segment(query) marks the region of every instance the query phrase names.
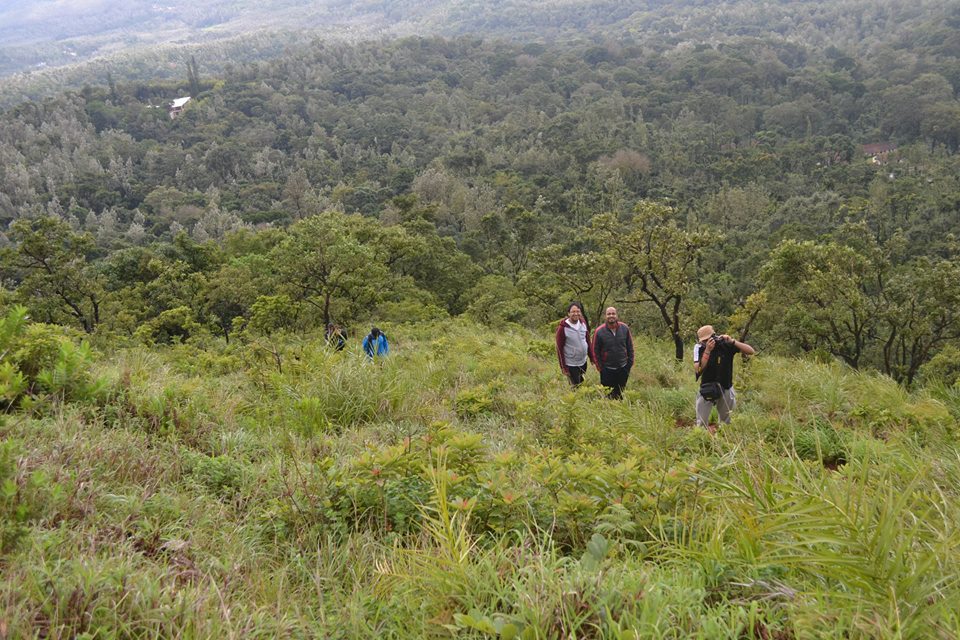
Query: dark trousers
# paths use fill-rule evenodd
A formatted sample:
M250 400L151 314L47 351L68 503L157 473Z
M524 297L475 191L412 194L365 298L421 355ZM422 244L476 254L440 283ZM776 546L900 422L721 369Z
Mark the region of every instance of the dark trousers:
M623 390L626 385L629 375L631 369L627 366L618 369L602 368L600 372L600 380L602 385L611 389L608 397L614 399L621 399Z
M579 386L583 382L584 376L587 370L588 363L584 363L582 366L571 366L567 367L569 381L573 387Z

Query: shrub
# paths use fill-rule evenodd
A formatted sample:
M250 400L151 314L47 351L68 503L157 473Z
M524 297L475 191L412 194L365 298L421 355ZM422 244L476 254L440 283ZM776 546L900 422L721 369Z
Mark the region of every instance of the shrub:
M88 344L84 342L76 345L68 341L62 341L59 346L58 356L53 365L39 372L37 376L38 388L56 396L76 401L92 401L98 399L106 388L106 381L100 378L94 378L90 372L90 366L93 360L92 352Z
M211 493L219 497L230 498L237 494L243 486L244 476L244 470L240 463L228 456L219 456L211 457L199 455L194 457L190 471L191 477L201 486Z
M301 434L309 437L319 433L323 433L332 430L332 425L326 415L323 401L319 398L311 396L306 396L296 400L293 406L297 420L296 425Z
M188 306L180 306L163 312L158 316L141 325L135 332L135 337L145 343L150 344L169 344L177 342L182 342L195 335L203 328L195 319L193 311Z
M12 551L29 531L29 523L40 516L43 507L56 501L57 497L63 493L60 486L49 481L46 475L40 471L27 474L22 473L17 458L18 449L13 442L3 440L0 444L0 555Z
M378 307L378 316L381 322L403 323L408 322L413 323L449 319L449 313L437 305L408 300L398 302L383 302Z
M554 342L549 340L534 339L529 341L526 349L528 353L544 358L548 359L555 356L556 352L556 347Z
M795 433L794 440L794 447L799 457L805 460L820 461L826 466L834 467L846 463L848 455L846 442L841 433L830 424L818 422Z
M454 407L458 417L463 419L474 418L493 411L494 403L493 399L490 397L488 388L483 387L477 387L479 388L465 389L458 392L454 402Z
M289 296L281 294L274 296L259 296L252 306L250 320L247 326L254 332L265 334L284 329L290 329L295 326L297 317L298 309Z
M0 321L0 396L11 406L17 403L33 406L39 394L64 400L81 402L98 400L106 386L105 381L94 377L90 371L94 358L90 347L85 341L75 342L76 333L60 326L29 322L26 308L17 306L10 309Z
M519 322L527 315L529 306L527 302L510 279L499 275L486 275L476 285L464 294L464 299L472 301L467 308L467 315L482 323L496 326L504 323Z
M68 333L64 327L40 323L29 323L24 326L22 334L17 341L16 349L13 353L13 360L17 362L20 370L33 381L41 371L55 365L60 354L61 346L67 338Z
M920 367L917 378L923 385L938 384L950 387L960 385L960 349L953 345L947 345L938 353L926 363Z

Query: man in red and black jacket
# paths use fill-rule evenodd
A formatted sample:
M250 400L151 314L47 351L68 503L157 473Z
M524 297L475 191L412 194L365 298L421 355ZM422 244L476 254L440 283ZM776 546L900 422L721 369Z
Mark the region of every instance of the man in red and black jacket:
M634 362L634 350L632 338L629 327L625 324L619 321L617 310L613 307L608 307L605 313L605 323L595 330L593 341L593 348L595 359L595 363L600 374L601 384L611 390L608 397L615 399L620 399Z

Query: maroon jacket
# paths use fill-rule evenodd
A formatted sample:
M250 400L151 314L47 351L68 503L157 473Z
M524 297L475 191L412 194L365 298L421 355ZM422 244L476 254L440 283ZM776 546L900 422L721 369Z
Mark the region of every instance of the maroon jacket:
M564 328L566 324L566 317L558 325L555 338L556 342L556 349L561 370L566 375L568 368L564 360L564 348L566 340L566 334ZM593 342L591 338L590 327L586 322L582 320L585 324L588 359L590 363L596 364L594 352Z

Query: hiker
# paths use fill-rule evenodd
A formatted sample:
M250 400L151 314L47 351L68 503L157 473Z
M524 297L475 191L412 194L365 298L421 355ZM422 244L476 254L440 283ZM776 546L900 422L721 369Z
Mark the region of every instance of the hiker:
M626 385L630 372L634 363L634 350L632 336L627 325L619 321L617 309L613 307L608 307L605 312L605 323L597 328L593 337L594 362L600 374L600 380L602 385L610 389L608 397L614 399L621 399L623 390Z
M375 325L366 337L362 340L362 348L371 361L377 356L386 356L389 351L389 346L385 334L378 329Z
M593 347L590 337L590 328L581 304L573 301L567 308L567 316L558 326L555 337L557 354L561 370L574 388L581 384L589 362L595 363Z
M333 346L336 351L342 351L346 345L346 337L344 332L340 325L331 323L327 325L326 334L326 342L328 346Z
M755 349L748 344L738 341L725 334L717 335L711 325L705 325L697 331L697 343L693 348L694 370L697 378L701 382L696 400L696 424L710 430L709 419L712 409L716 406L720 423L730 424L730 414L736 405L736 398L733 386L733 357L740 352L746 357L755 354Z

